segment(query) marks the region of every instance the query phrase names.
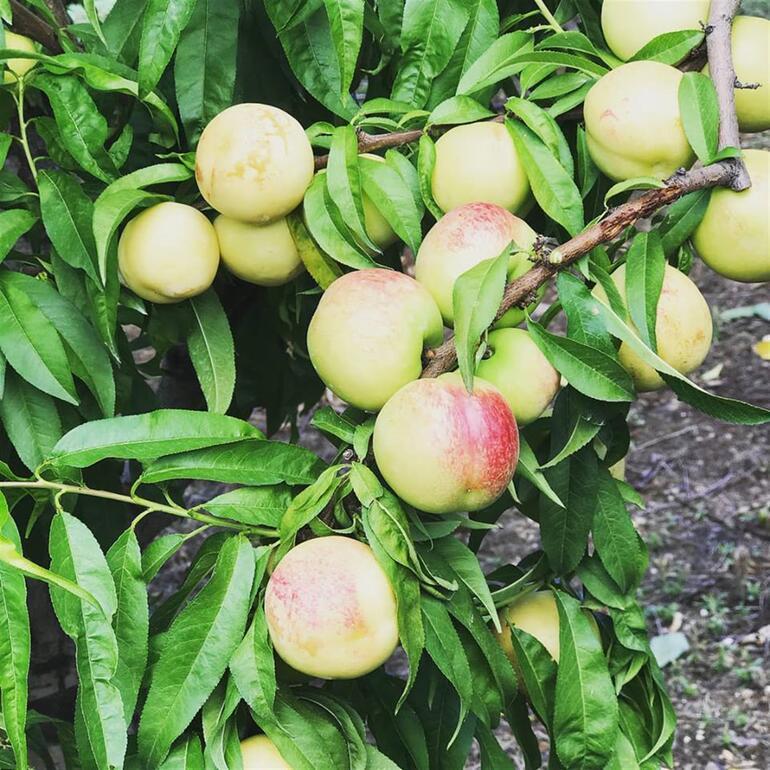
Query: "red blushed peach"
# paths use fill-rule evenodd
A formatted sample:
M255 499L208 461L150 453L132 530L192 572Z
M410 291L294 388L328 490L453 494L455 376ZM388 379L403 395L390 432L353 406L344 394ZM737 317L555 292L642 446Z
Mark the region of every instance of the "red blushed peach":
M501 393L492 385L478 378L474 382L473 392L469 394L458 372L431 379L422 379L407 384L389 400L378 416L375 426L373 444L376 462L383 476L396 493L408 503L421 510L437 514L479 510L491 504L504 492L512 477L517 463L519 450L518 430L511 410Z
M367 269L346 274L335 281L325 292L309 325L307 342L311 360L320 377L336 395L358 408L377 412L403 384L420 377L423 347L441 344L443 337L441 314L427 290L412 278L401 273L383 269Z
M265 611L270 637L278 655L293 668L310 676L328 679L349 679L365 675L383 664L394 651L398 642L398 629L396 599L388 579L368 546L352 538L330 536L306 541L292 549L279 564L269 580L265 597Z
M416 257L416 279L430 292L437 304L447 325L453 325L453 306L452 301L454 284L459 276L482 261L497 258L512 242L520 249L529 250L535 242L536 234L525 221L515 216L502 207L487 203L471 203L454 209L435 224L425 237ZM530 267L526 253L518 252L511 256L508 271L509 278L523 274Z

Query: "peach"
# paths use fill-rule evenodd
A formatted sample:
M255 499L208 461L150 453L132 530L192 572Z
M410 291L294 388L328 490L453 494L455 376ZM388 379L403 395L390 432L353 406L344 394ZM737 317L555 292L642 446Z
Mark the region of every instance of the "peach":
M453 289L458 277L482 261L496 258L513 243L517 247L524 250L530 250L538 236L527 223L498 205L486 203L470 203L456 208L439 220L430 230L423 240L416 258L416 278L430 293L436 302L447 325L452 325L454 320L453 303ZM511 255L508 271L509 278L517 277L530 269L531 264L526 253L520 251Z
M733 61L737 79L744 84L757 83L761 86L756 89L735 89L735 98L736 110L741 130L748 132L755 132L770 129L770 19L745 16L738 16L734 21L732 31L732 43Z
M23 76L37 64L36 59L16 58L10 58L5 61L5 69L3 75L3 83L8 84L16 82L18 78ZM4 35L5 40L3 48L18 50L29 52L36 52L36 47L34 41L26 36L20 35L5 28Z
M601 12L601 20L604 36L609 47L621 60L628 60L658 35L681 30L700 30L708 21L710 0L604 0Z
M488 336L488 356L482 360L477 368L478 376L496 386L504 396L519 425L525 425L533 422L542 415L552 401L560 387L560 375L539 349L526 330L505 328L492 331Z
M269 634L277 654L296 670L311 676L326 679L348 679L363 676L383 664L392 654L398 643L397 601L388 579L368 545L349 537L329 536L305 541L292 549L277 566L269 580L265 596L265 611Z
M517 154L513 140L505 126L495 122L482 122L454 127L436 141L436 156L432 179L432 190L433 196L440 208L447 212L466 203L481 202L496 204L512 212L518 212L529 203L530 185L522 164Z
M600 170L616 182L640 176L652 176L660 179L668 177L681 167L688 167L695 159L685 134L679 109L678 92L683 73L668 65L652 61L638 61L625 64L604 75L588 92L584 105L584 113L589 153Z
M737 192L724 188L714 188L704 217L694 232L693 243L703 261L719 274L736 281L755 282L770 280L770 178L770 151L749 149L744 151L744 159L752 184L748 190Z
M407 384L388 401L376 419L373 441L374 456L380 471L387 482L400 497L415 508L437 514L479 510L491 504L504 492L512 477L518 460L519 444L516 421L502 394L491 384L476 377L472 394L468 392L459 374L455 372L432 379L420 379Z
M245 103L227 108L214 118L203 131L196 151L196 178L201 194L212 207L224 215L237 220L263 224L284 216L300 204L314 175L314 160L312 148L302 127L291 115L272 105Z
M713 328L709 306L695 284L685 275L670 265L666 265L663 284L657 308L656 331L657 351L660 358L683 374L688 374L697 368L707 356L711 345ZM620 362L630 374L638 391L649 391L661 388L664 383L659 374L639 357L627 343L622 343L618 352ZM612 278L621 295L625 298L625 264L612 273ZM592 292L606 304L606 294L598 284Z
M287 283L303 271L304 267L286 221L284 217L263 225L243 222L220 215L215 219L214 223L223 262L230 272L245 281L262 286L275 286Z
M308 331L308 350L313 364L320 377L335 394L352 405L365 410L376 411L403 385L421 376L423 347L439 345L443 338L441 315L429 293L415 280L401 273L379 268L351 272L340 277L327 288L311 320Z
M216 275L219 262L219 246L214 228L205 215L191 206L169 201L151 206L129 221L123 231L118 244L118 261L121 278L125 285L145 300L161 304L175 303L202 293L210 287Z
M240 745L244 770L292 770L291 766L284 760L274 743L265 735L256 735L242 741Z

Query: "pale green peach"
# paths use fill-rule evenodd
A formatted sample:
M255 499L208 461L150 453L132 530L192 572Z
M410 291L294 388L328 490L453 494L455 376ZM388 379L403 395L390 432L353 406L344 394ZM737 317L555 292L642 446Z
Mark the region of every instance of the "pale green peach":
M291 766L284 760L274 743L265 735L257 735L244 740L240 744L243 766L244 770L293 770Z
M539 349L525 329L498 329L488 335L488 356L479 363L477 375L496 386L506 399L519 425L529 424L541 416L552 401L560 387L560 375Z
M14 83L19 76L23 76L37 64L36 59L16 58L12 58L5 61L5 68L3 76L3 82L7 84ZM6 29L4 32L5 41L4 48L30 52L36 52L36 47L34 41L29 38Z
M584 105L584 113L589 153L599 169L616 182L640 176L650 176L660 179L666 178L682 167L688 167L695 160L683 128L678 101L678 90L683 74L674 67L654 61L639 61L625 64L604 75L588 92Z
M770 129L770 20L763 18L744 16L738 16L734 21L732 32L732 42L733 62L737 78L741 83L750 84L758 83L760 87L756 89L735 89L735 98L736 110L741 130L748 132L755 132Z
M222 261L229 271L243 280L262 286L275 286L285 284L303 272L304 268L285 218L281 218L264 225L242 222L220 215L215 219L214 224L219 243Z
M425 347L439 345L444 337L440 313L429 293L413 279L399 272L376 268L351 272L339 278L325 291L310 323L308 333L308 350L314 367L325 384L338 396L352 405L371 411L378 411L392 395L406 383L419 377L422 369L422 354Z
M525 222L498 205L485 203L469 203L454 209L439 220L426 235L417 254L415 273L417 279L430 293L436 302L447 325L453 325L453 288L458 277L482 261L496 258L512 244L526 251L533 246L537 235ZM518 252L513 254L510 260L508 273L510 278L527 272L532 266L526 253Z
M293 668L308 675L325 679L348 679L363 676L383 664L393 653L398 643L398 628L396 598L388 578L368 545L349 537L330 536L306 540L289 551L271 575L265 594L265 612L270 638L278 655Z
M133 218L124 229L118 244L118 261L121 278L125 285L143 299L160 304L174 303L202 293L210 287L216 275L219 262L219 245L214 227L202 213L191 206L169 201L154 205Z
M432 191L434 199L445 212L465 204L478 202L495 204L513 212L519 212L529 202L530 185L522 164L517 154L513 140L505 126L495 122L483 122L453 127L436 141L436 156L432 179Z
M657 310L656 331L657 353L664 361L683 374L688 374L697 368L707 356L711 345L713 329L709 307L696 285L686 275L667 264ZM659 374L639 357L626 343L622 343L618 352L620 362L631 376L638 391L649 391L659 389L664 383ZM612 278L621 295L625 298L625 264L612 273ZM595 296L606 302L606 294L598 284L594 289Z
M609 468L609 472L614 478L618 480L625 481L626 477L626 459L627 458L623 457Z
M648 43L661 34L683 30L699 30L708 22L710 0L603 0L601 22L605 39L610 49L622 60L628 60Z
M266 223L286 215L301 203L314 174L314 159L311 145L302 127L291 115L272 105L246 103L229 107L215 117L203 131L196 151L196 178L201 194L214 209L231 218L247 222Z
M518 458L518 431L511 410L500 392L492 385L479 378L475 378L473 392L469 393L457 372L430 379L420 379L407 384L390 399L377 417L373 440L374 455L379 469L386 481L403 500L420 510L436 514L479 510L491 504L504 492L512 477Z

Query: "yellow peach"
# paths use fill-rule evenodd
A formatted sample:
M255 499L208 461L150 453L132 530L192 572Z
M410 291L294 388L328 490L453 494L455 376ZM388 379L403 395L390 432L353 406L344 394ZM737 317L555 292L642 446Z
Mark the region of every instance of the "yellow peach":
M744 84L760 84L758 89L735 89L735 98L736 110L741 130L748 132L755 132L770 129L770 20L758 17L738 16L734 21L732 31L732 42L733 62L737 79Z
M274 743L265 735L258 735L243 740L240 745L243 765L244 770L292 770L291 766L284 760Z
M5 70L3 76L3 82L7 84L16 82L17 78L24 75L38 63L35 59L17 58L12 58L5 61ZM31 52L36 52L36 47L34 41L29 38L6 29L4 32L5 41L4 48Z

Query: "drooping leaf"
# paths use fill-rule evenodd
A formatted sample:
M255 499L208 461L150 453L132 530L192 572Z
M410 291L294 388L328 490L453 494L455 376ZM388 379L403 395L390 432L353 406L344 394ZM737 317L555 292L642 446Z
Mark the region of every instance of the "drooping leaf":
M653 350L657 349L656 333L657 313L657 306L663 284L666 261L659 235L655 231L639 233L634 239L627 255L625 278L625 295L630 316L643 341Z
M708 164L717 152L719 127L719 110L716 92L713 82L708 76L698 72L687 72L683 76L679 86L678 98L682 124L689 143L700 161Z
M31 212L24 209L11 209L0 212L0 262L4 259L22 236L32 228L37 221L36 216Z

